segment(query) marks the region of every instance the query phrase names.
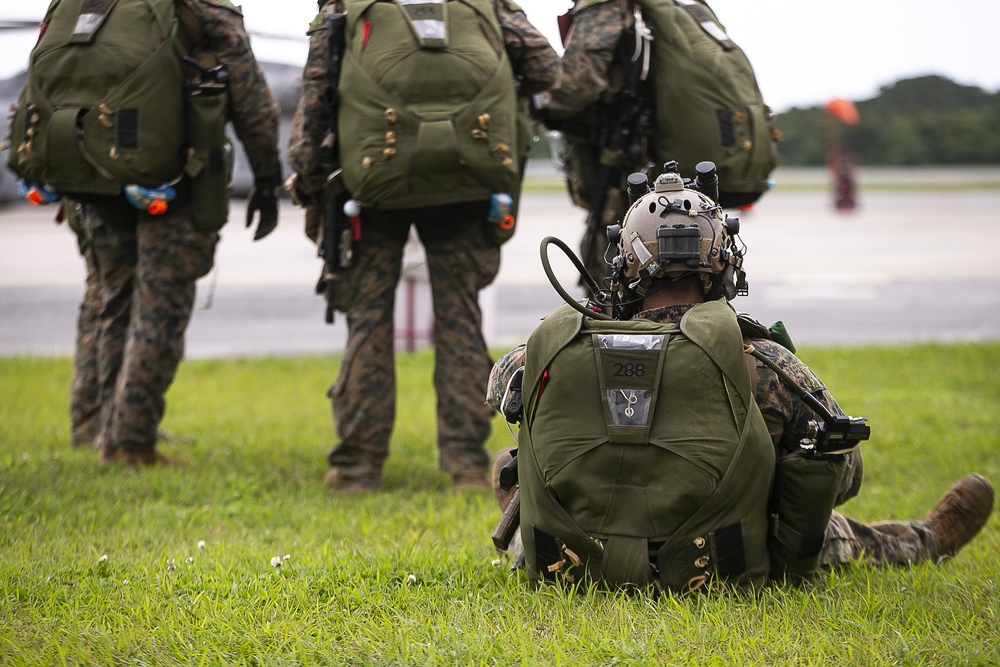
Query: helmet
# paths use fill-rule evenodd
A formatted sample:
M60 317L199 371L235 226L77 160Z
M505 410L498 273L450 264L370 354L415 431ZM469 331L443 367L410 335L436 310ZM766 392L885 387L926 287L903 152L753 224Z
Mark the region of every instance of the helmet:
M652 279L659 278L677 279L693 274L701 276L705 295L712 300L724 296L729 299L746 294L745 274L742 269L743 252L736 242L740 220L725 215L720 206L700 190L700 181L686 182L679 173L668 171L659 176L650 191L644 174L633 174L629 179L629 193L636 198L626 213L622 225L609 228L609 237L619 254L611 261L619 282L640 296L644 296ZM714 164L699 163L712 166L710 176L714 176Z

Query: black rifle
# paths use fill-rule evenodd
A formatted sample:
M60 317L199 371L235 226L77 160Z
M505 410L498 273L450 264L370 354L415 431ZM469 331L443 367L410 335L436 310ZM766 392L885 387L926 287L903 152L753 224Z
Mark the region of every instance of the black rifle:
M341 180L341 170L337 169L329 176L321 194L322 224L323 233L318 255L325 261L319 287L326 295L327 304L325 322L333 324L335 310L330 292L338 270L349 267L351 258L352 227L344 211L344 206L350 197ZM334 164L339 163L339 134L337 124L339 109L339 95L338 88L345 46L346 14L337 12L326 16L329 44L327 67L331 82L326 92L331 130L335 139L331 148Z
M636 167L645 161L645 142L653 131L653 113L651 97L646 90L644 78L648 71L650 41L646 38L644 25L638 19L635 31L623 35L618 47L619 61L623 66L623 87L605 108L594 126L591 140L598 148L598 167L594 185L589 194L589 206L585 232L581 245L582 256L586 262L594 245L606 239L606 226L604 222L604 213L611 189L621 186L627 175L636 171Z

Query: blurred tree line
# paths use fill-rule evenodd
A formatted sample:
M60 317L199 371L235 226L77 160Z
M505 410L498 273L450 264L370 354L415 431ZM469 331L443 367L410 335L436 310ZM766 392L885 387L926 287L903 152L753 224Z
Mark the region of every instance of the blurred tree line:
M874 99L854 102L861 119L857 126L840 125L843 154L855 163L884 166L943 165L1000 165L1000 92L988 93L977 87L960 85L944 77L931 75L903 80L883 87ZM779 145L781 164L791 166L823 166L825 162L825 135L829 120L822 104L807 108L793 108L776 116L776 125L784 136ZM549 148L545 133L540 131L529 155L533 158L549 159Z
M842 151L854 162L870 165L969 165L1000 164L1000 93L988 93L977 87L960 85L944 77L933 75L903 80L883 87L875 98L855 102L861 121L855 126L840 125ZM824 139L828 118L822 106L795 108L777 115L776 122L784 137L779 146L782 164L793 166L820 166L824 164Z

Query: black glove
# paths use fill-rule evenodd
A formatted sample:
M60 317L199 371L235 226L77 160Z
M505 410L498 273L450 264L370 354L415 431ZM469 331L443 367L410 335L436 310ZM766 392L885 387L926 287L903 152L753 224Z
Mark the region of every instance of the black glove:
M272 232L276 228L278 220L277 197L278 179L271 177L256 179L254 185L251 189L247 200L246 223L247 228L251 227L255 213L259 212L259 221L253 237L254 241L262 239Z

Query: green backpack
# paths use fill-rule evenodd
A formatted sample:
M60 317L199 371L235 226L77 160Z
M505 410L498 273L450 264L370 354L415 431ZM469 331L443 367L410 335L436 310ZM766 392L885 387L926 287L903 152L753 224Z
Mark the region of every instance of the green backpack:
M13 119L8 167L25 181L45 183L59 192L74 194L118 194L127 183L154 187L177 177L184 166L185 116L182 71L174 45L175 15L174 0L54 0L46 13L44 29L30 56L27 83L21 94Z
M489 199L492 194L517 192L521 146L518 140L516 97L513 76L498 22L489 0L346 0L347 18L345 53L340 77L338 127L344 186L362 206L387 210L425 207Z
M618 321L589 319L565 305L546 318L528 340L523 380L524 416L519 433L518 464L521 533L528 577L534 584L553 579L600 582L612 587L631 588L652 584L674 592L693 590L718 578L741 584L761 584L769 577L768 507L775 467L774 447L754 398L735 314L723 299L692 307L677 326L640 320Z
M773 124L773 113L764 103L751 65L743 51L730 39L716 16L704 0L633 0L652 32L653 101L656 113L654 144L655 154L660 160L677 160L684 178L695 178L695 165L704 160L714 161L718 170L721 203L729 208L754 203L768 188L770 175L778 163L777 140L781 136Z

